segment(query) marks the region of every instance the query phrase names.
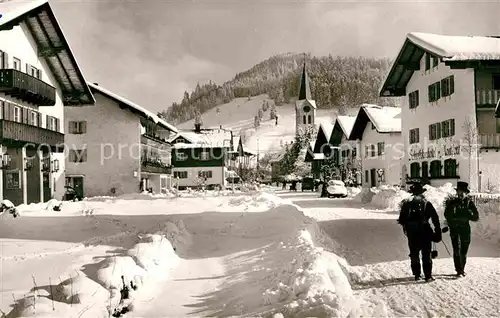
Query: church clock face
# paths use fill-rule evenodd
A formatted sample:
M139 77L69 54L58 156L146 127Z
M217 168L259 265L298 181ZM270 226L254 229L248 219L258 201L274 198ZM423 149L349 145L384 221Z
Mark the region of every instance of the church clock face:
M307 105L303 107L303 111L306 113L307 113L311 110L310 106Z

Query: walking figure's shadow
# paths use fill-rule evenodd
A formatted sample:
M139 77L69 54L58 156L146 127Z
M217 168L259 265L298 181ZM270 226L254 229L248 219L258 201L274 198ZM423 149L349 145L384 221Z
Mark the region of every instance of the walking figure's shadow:
M425 280L422 279L416 282L413 275L409 277L391 278L383 280L378 280L358 282L351 288L354 290L359 290L375 288L381 288L391 286L399 285L422 284L426 284ZM434 274L433 277L437 280L441 279L446 280L455 280L457 275L451 274Z

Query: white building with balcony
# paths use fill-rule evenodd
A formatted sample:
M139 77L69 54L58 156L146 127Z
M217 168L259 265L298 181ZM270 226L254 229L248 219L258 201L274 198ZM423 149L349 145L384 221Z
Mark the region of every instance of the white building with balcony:
M96 196L111 196L150 190L156 193L162 193L171 186L172 169L171 164L171 146L168 140L177 129L144 108L106 89L95 83L88 83L96 99L96 104L65 108L66 146L66 186L70 186L83 197Z
M0 2L0 89L0 148L1 152L0 187L0 199L8 199L16 205L43 202L54 198L61 200L64 194L64 173L65 169L64 150L64 108L71 105L76 106L95 103L94 99L50 5L46 0L40 1L14 1Z
M358 153L361 159L362 183L362 187L376 187L382 185L386 185L393 186L401 184L401 160L403 156L403 147L401 137L401 108L397 107L383 106L368 104L362 104L359 110L355 120L348 140L356 142L359 146L360 150Z
M405 151L403 162L406 176L415 179L423 179L432 185L438 186L448 182L456 183L459 179L468 182L473 191L487 191L500 185L500 120L495 117L495 107L500 97L500 41L499 37L475 36L455 36L418 33L409 33L404 42L380 91L382 97L396 96L405 98L402 108L402 133Z

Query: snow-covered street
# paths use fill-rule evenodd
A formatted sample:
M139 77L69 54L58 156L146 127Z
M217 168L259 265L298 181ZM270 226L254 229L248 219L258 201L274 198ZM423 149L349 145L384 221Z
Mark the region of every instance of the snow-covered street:
M16 219L3 215L0 220L1 272L0 308L6 317L109 317L109 311L120 307L120 290L125 282L132 281L126 317L249 316L271 316L279 312L285 317L383 317L406 316L424 317L463 316L491 317L499 314L500 267L498 249L494 243L477 237L473 239L465 278L454 279L453 263L442 243L438 244L439 257L434 263L436 281L426 284L412 281L405 238L396 222L397 215L394 211L373 209L373 204L363 204L353 198L339 199L318 198L318 193L296 193L268 188L261 192L236 193L214 192L185 194L181 197L156 197L145 195L116 198L101 198L64 204L62 211L52 211L49 204L21 206L21 217ZM446 245L450 248L449 237L445 236Z
M448 253L445 246L452 252L449 235L444 235L444 243L437 243L439 255L434 262L434 275L437 280L429 284L415 283L411 274L407 243L400 226L396 222L398 215L396 211L386 211L374 210L369 206L354 202L350 199L329 199L317 198L317 193L292 193L285 191L277 191L280 197L290 199L296 204L303 208L306 214L316 219L320 228L341 245L341 251L336 250L350 263L351 282L355 295L366 302L364 306L373 310L375 316L391 317L396 316L458 316L491 317L500 315L500 252L498 246L477 237L473 238L469 254L466 277L456 281L452 258Z

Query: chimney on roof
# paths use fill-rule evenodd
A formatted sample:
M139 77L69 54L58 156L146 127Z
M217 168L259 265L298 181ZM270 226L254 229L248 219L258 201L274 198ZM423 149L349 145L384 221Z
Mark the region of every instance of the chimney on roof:
M196 123L195 126L195 133L201 133L201 125L200 123Z

